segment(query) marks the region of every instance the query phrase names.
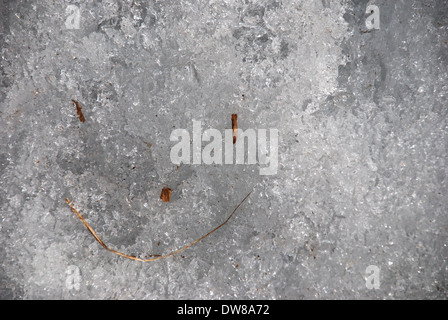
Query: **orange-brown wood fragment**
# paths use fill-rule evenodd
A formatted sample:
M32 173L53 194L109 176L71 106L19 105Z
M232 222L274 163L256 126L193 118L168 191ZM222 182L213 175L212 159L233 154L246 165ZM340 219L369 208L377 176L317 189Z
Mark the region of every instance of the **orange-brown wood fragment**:
M161 198L163 202L170 202L171 198L171 194L172 190L169 188L163 188L161 193L160 200Z
M237 139L237 114L232 114L231 119L232 123L233 137L233 144L235 144Z
M82 108L77 101L76 101L72 99L72 101L75 105L76 107L79 120L83 123L85 122L85 118L82 112Z

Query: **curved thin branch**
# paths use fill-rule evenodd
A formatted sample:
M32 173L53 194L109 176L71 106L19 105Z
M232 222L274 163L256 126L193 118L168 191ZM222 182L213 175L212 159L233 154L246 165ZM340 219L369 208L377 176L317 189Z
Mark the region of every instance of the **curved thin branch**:
M198 242L202 240L216 231L226 224L231 218L237 210L245 201L249 197L252 192L252 190L235 208L225 221L198 239L187 245L179 249L168 254L162 255L150 255L151 258L147 259L142 259L135 256L128 255L118 251L112 249L107 246L96 233L93 229L84 218L77 210L74 206L72 202L67 198L65 200L72 210L77 216L92 235L101 245L105 249L111 252L126 258L137 261L144 262L148 262L166 258L170 256L174 255L192 246Z

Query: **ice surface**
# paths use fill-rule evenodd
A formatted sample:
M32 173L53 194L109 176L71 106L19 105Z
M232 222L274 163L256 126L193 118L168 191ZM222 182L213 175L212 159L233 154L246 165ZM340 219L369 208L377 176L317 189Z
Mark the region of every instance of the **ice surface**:
M446 1L276 1L134 1L130 0L76 1L0 1L0 85L0 299L247 299L352 299L447 298L448 217L447 182L448 7ZM259 176L259 165L174 165L170 159L170 133L175 129L192 130L193 120L200 120L204 129L214 128L222 132L231 127L230 116L237 113L239 129L279 129L279 172L270 176ZM144 264L119 257L101 248L63 200L68 196L108 246L131 255L164 254L188 244L224 221L241 199L253 189L253 193L226 226L199 243L174 257ZM366 28L367 5L376 5L380 11L380 30ZM379 267L379 288L369 290L368 266ZM159 199L163 187L172 188L171 202L165 203ZM80 123L72 99L77 100L87 121Z

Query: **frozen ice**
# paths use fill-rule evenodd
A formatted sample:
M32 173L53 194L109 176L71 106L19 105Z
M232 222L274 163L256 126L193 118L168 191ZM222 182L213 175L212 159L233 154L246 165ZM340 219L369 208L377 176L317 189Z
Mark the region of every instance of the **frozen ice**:
M446 299L448 295L447 101L448 89L448 5L446 1L395 1L216 0L145 1L125 0L33 1L0 1L0 299L427 299ZM176 129L193 130L193 120L202 122L203 129L231 130L231 114L238 114L239 129L279 129L278 173L265 176L259 175L259 165L175 164L170 160L170 133ZM224 227L190 248L166 259L145 263L131 261L107 251L93 238L63 200L68 197L109 247L133 255L164 254L192 242L222 223L249 191L253 193ZM379 30L366 23L370 4L380 9ZM162 202L159 195L164 187L172 189L171 202ZM79 121L72 99L80 103L86 122Z

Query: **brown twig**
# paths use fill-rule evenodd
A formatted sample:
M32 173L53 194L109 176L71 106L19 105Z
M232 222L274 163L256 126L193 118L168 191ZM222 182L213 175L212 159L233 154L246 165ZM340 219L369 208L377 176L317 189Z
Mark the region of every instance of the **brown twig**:
M105 249L111 252L126 258L137 261L144 262L148 262L166 258L170 256L174 255L192 246L198 242L202 240L216 231L226 224L231 218L237 210L244 202L248 198L252 192L252 190L235 208L225 221L203 236L189 244L179 249L167 254L163 255L148 255L153 258L146 259L142 259L135 256L131 256L118 251L112 249L107 246L96 233L93 229L84 218L77 210L74 206L72 202L67 198L65 200L66 202L81 221L87 229L93 236L101 245Z
M232 114L231 119L232 123L233 137L233 144L235 144L237 139L237 114Z
M160 200L161 198L163 202L170 202L171 200L171 194L172 190L169 188L163 188L161 193Z
M83 123L85 122L85 118L82 112L82 108L77 101L72 99L72 101L75 105L76 107L79 120Z

